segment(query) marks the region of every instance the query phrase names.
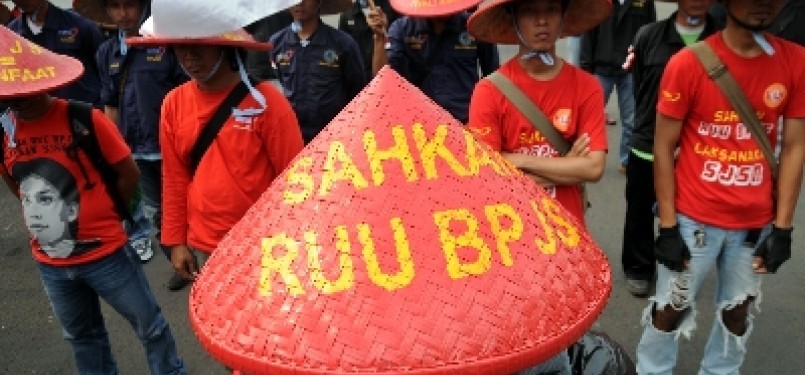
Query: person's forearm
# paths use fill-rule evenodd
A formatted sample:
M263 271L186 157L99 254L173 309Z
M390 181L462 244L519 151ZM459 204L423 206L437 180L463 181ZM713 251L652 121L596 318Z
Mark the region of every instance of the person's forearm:
M552 158L535 156L520 154L505 154L503 155L522 171L535 175L555 185L576 185L581 183L598 181L602 177L605 160L605 153L602 151L595 151L588 156L580 157L556 157Z
M783 140L783 144L781 149L779 174L777 182L777 201L775 217L775 226L782 228L792 228L794 212L798 200L803 174L803 166L805 162L805 131L800 130L805 124L805 120L800 120L794 121L788 120L785 126L786 130Z
M382 67L388 64L388 60L386 54L385 47L386 43L386 39L383 35L377 34L373 34L373 43L372 70L372 76L374 77L379 71Z
M659 213L660 226L666 228L676 225L675 192L674 159L674 150L666 147L659 147L655 144L654 153L654 160L653 165L655 190Z

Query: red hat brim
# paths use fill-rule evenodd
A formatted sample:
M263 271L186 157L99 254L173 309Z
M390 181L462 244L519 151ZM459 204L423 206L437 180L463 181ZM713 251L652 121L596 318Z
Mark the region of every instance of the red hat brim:
M75 58L54 53L37 45L18 35L4 26L0 26L0 45L10 47L0 52L0 99L23 97L49 92L67 85L80 78L84 70L83 64Z
M502 44L521 44L513 26L511 14L505 5L513 2L516 0L484 0L479 6L477 10L473 13L468 22L468 31L473 37L486 42ZM560 37L580 35L604 21L612 13L612 6L610 0L570 0L563 19L563 28Z
M482 0L450 0L434 1L432 5L427 1L417 0L390 0L390 5L397 11L402 14L415 17L436 17L454 14L471 8L477 5Z
M243 48L249 50L268 51L272 49L272 45L267 42L261 42L254 39L250 36L244 39L236 39L229 37L221 36L217 36L198 38L176 38L152 36L142 36L126 38L126 43L131 46L140 47L158 46L179 45L196 45L225 46Z

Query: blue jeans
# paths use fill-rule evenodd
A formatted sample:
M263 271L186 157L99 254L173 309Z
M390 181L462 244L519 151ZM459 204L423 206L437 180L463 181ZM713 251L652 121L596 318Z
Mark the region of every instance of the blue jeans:
M83 375L118 375L118 369L112 353L102 314L99 297L103 299L130 323L145 349L149 369L152 375L175 374L186 374L185 364L178 355L173 335L152 293L135 250L128 245L103 259L87 264L71 267L55 267L43 264L38 264L43 285L55 315L62 325L64 338L71 344L78 372Z
M752 314L747 314L747 330L741 335L734 334L725 327L721 314L725 310L731 310L754 297L760 303L761 278L752 269L753 255L755 248L744 243L748 232L744 230L727 230L697 222L679 213L677 217L680 232L691 253L691 258L688 270L682 273L672 271L661 264L657 265L656 293L643 315L644 331L637 349L638 374L671 374L676 363L679 335L689 337L695 327L695 300L708 273L713 266L717 266L716 317L706 345L699 374L737 374L746 354L745 344L752 330ZM670 305L683 314L676 329L671 332L659 331L652 323L652 309L661 310ZM760 238L767 236L770 232L770 225L763 228Z
M161 160L151 160L135 159L140 171L140 183L145 211L145 214L151 221L155 237L159 242L161 235L161 217L162 213L161 206L161 187L162 175ZM170 259L170 248L160 245L161 249L167 258Z
M634 127L634 121L635 103L633 89L633 80L631 72L623 75L608 76L596 74L604 92L604 98L605 104L609 99L614 87L617 91L618 97L618 105L622 129L619 150L619 159L622 166L628 166L628 158L630 151L629 140Z

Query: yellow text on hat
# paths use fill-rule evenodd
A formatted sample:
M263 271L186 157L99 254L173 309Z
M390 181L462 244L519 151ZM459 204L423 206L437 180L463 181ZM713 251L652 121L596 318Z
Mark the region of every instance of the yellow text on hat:
M416 269L413 254L417 251L426 252L435 250L430 248L411 249L404 220L400 217L393 217L388 222L393 235L397 258L397 265L381 265L377 256L374 237L386 228L361 222L353 227L338 225L331 229L335 233L319 233L311 229L304 231L303 238L292 238L283 232L262 239L261 273L258 289L261 296L269 296L275 292L298 296L306 294L311 288L325 294L333 294L355 288L356 261L362 260L366 267L368 279L375 285L388 291L393 291L407 286L415 279ZM496 265L510 267L515 265L516 259L509 246L518 242L521 249L529 249L533 243L542 255L554 255L560 242L568 249L579 247L581 236L575 225L563 217L559 204L549 197L530 201L533 212L519 213L509 204L503 202L483 206L483 220L469 208L457 208L438 210L433 213L433 230L438 233L444 256L444 278L456 281L468 277L482 277ZM338 276L329 279L321 263L322 251L337 251ZM524 238L525 231L522 216L536 214L543 233L532 238ZM323 249L318 240L319 236L332 236L337 239L335 249ZM487 239L480 235L480 225L488 225L493 238ZM351 238L356 233L362 250L353 252ZM285 287L278 290L272 284L280 279ZM460 253L473 253L472 260L463 259ZM308 271L299 269L297 262L304 262ZM456 233L454 226L466 228ZM304 258L299 259L303 248L306 253ZM308 276L308 282L304 283L303 276Z
M424 180L436 180L449 174L466 178L478 176L484 168L490 168L496 175L507 176L520 173L516 168L495 152L489 152L476 141L470 132L464 132L465 158L446 147L448 125L439 125L431 136L427 134L423 125L414 123L413 127L394 126L391 130L394 141L393 145L384 149L379 146L374 131L366 131L363 135L363 155L349 155L341 142L331 142L324 161L323 172L318 176L311 172L314 161L312 157L301 157L288 168L287 181L290 186L283 193L285 204L299 204L315 196L326 197L339 185L349 185L356 190L382 186L386 180L386 168L398 168L394 172L401 171L409 184ZM448 166L439 170L438 165ZM416 160L422 166L418 170ZM362 170L371 172L362 174Z

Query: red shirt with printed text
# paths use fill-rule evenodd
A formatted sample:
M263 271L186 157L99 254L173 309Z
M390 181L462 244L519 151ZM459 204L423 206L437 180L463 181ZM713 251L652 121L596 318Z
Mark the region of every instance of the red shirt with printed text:
M14 119L15 125L14 147L9 147L7 133L4 140L5 168L17 181L20 186L19 192L23 203L23 215L27 226L31 232L31 247L35 261L54 266L72 266L89 263L103 258L120 249L126 242L128 237L100 175L80 148L77 153L80 163L69 157L66 151L72 140L72 133L68 126L67 101L55 98L51 107L45 115L33 121ZM103 155L110 164L118 163L130 155L130 151L114 123L98 110L93 108L92 117L94 129ZM59 164L69 176L57 175L58 179L72 181L67 185L70 191L77 191L76 198L67 198L54 194L43 198L42 191L26 191L23 187L27 178L34 175L46 180L53 179L53 174L44 170L42 164L47 162ZM42 234L61 226L74 227L75 232L64 235L71 241L72 253L64 257L49 256L49 246L41 244L37 239L48 235ZM38 201L41 206L65 205L64 200L70 200L66 205L75 204L71 212L40 210L24 203Z
M748 229L764 226L773 220L773 184L769 163L748 130L714 81L707 76L703 67L691 50L685 49L672 57L661 80L657 110L664 116L683 121L679 142L679 153L675 168L675 202L677 211L698 221L727 229ZM777 142L778 118L805 118L805 73L802 68L805 55L803 48L770 35L765 36L777 52L771 56L764 54L751 58L741 57L728 48L720 32L705 40L725 64L758 114L774 148Z
M500 67L499 72L511 80L543 113L553 124L566 141L572 143L582 134L587 133L590 138L590 151L606 151L608 146L605 128L603 93L599 82L591 75L565 62L558 76L548 81L539 81L529 76L515 58ZM498 89L490 80L482 80L476 85L471 101L468 127L480 139L484 141L497 151L511 153L520 153L544 157L561 157L558 153L533 125ZM584 224L584 210L582 197L579 185L550 187L545 189L580 221Z

